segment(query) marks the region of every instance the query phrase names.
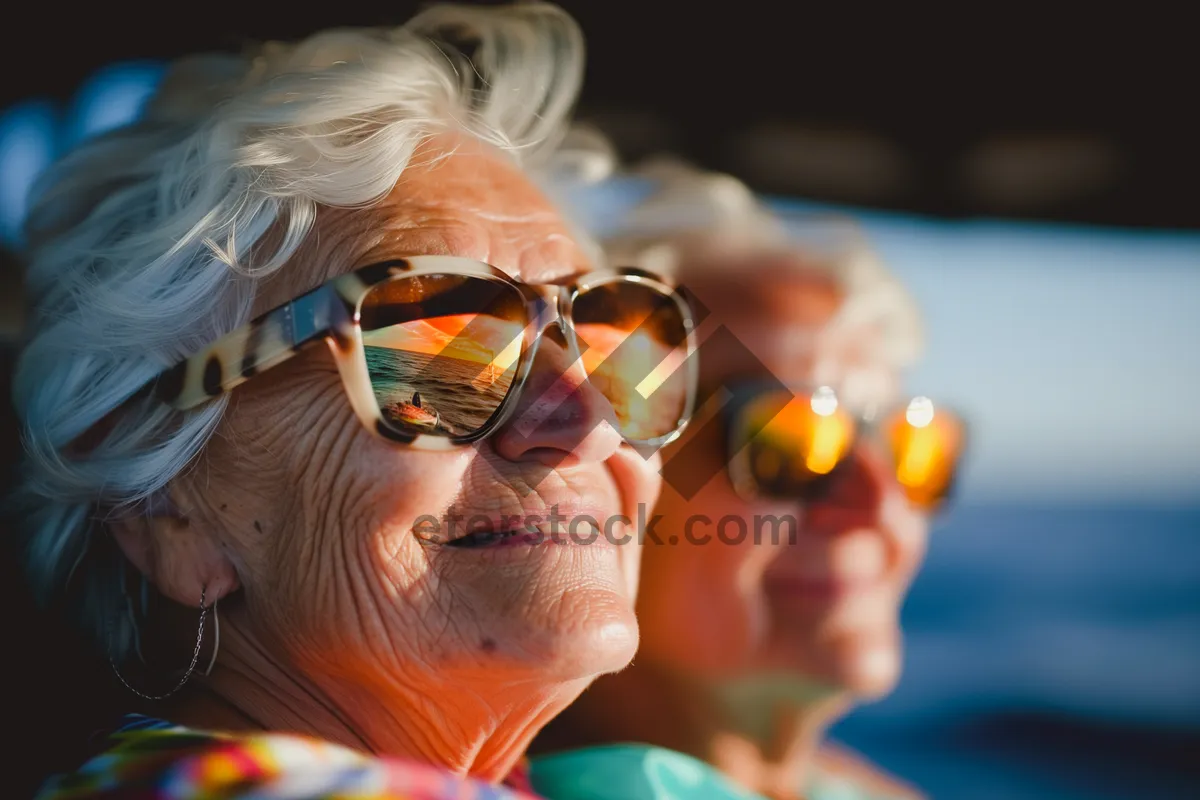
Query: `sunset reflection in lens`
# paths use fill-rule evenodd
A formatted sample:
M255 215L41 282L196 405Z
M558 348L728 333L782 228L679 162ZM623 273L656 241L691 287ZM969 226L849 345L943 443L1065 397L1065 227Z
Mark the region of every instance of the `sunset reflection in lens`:
M672 298L652 288L629 282L612 282L589 290L576 297L573 306L574 322L584 368L590 381L612 404L619 431L628 439L643 441L654 439L674 431L685 414L688 389L687 373L683 366L687 357L687 335L681 310Z
M746 455L750 474L759 491L778 496L800 496L809 482L830 473L846 457L855 442L855 420L838 404L836 396L830 390L820 389L816 393L795 395L789 392L770 392L756 399L741 415L738 439L748 447Z
M468 276L435 275L396 279L373 289L364 301L361 313L363 341L371 384L385 422L407 432L454 436L468 435L481 429L499 408L512 386L520 357L525 315L523 300L517 291L504 283Z
M924 397L912 398L907 407L898 410L885 421L882 430L894 457L897 478L912 503L924 507L938 506L950 491L965 442L965 427L960 417L951 411L934 407L932 401Z

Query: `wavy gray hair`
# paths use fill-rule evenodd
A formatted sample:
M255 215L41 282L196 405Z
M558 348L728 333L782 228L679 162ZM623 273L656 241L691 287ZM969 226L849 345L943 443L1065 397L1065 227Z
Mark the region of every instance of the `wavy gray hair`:
M832 257L812 259L812 264L829 272L845 293L845 298L829 328L877 326L881 334L875 338L878 356L890 367L900 369L911 365L923 350L924 336L919 309L910 294L870 245L857 223L845 216L817 214L789 219L778 216L741 181L730 175L705 171L677 159L662 157L647 161L629 174L649 185L649 194L625 213L603 244L610 263L634 264L687 281L680 269L696 260L715 265L721 254L774 253L805 252Z
M428 9L398 29L336 29L293 44L269 43L250 54L197 56L176 63L141 121L85 145L56 165L38 187L27 227L27 341L14 375L14 400L27 453L15 506L31 583L44 600L69 597L75 616L120 658L135 641L123 581L123 558L104 534L104 514L149 507L165 486L194 460L212 434L226 406L225 398L186 416L150 401L126 403L134 392L161 370L247 320L258 281L282 267L310 233L318 206L360 207L382 198L394 187L422 141L445 130L463 131L495 145L531 170L549 169L583 78L583 38L572 18L552 5L534 3L502 7L439 6Z

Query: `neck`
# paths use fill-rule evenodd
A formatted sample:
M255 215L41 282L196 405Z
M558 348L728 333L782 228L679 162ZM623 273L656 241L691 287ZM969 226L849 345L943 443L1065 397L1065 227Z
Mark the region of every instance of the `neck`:
M306 735L371 754L411 760L491 782L500 782L512 771L541 727L581 692L587 681L546 686L546 681L496 682L496 675L457 676L419 687L399 682L349 674L318 680L304 677L304 672L280 657L281 649L267 646L251 630L240 612L222 613L220 654L211 675L202 678L203 691L193 692L171 709L171 721L203 728L227 730L259 730Z
M642 742L692 755L713 765L735 782L751 790L773 798L798 797L809 776L826 728L847 709L845 696L828 690L778 692L771 689L727 692L691 682L643 663L617 674L600 678L550 726L535 745L535 752L549 752L617 742Z

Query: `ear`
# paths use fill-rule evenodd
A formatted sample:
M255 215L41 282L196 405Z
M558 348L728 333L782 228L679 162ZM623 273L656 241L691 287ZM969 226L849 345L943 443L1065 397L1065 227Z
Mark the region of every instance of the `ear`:
M198 529L186 519L170 512L156 514L152 512L126 517L109 522L110 531L123 553L162 594L186 607L199 607L202 595L205 605L211 605L239 588L240 582L231 560L216 537Z

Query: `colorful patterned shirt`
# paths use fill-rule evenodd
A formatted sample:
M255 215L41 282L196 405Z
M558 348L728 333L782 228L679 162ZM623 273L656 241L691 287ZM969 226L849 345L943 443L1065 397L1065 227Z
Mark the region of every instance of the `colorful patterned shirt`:
M132 714L105 742L106 748L73 773L53 777L42 788L35 800L312 800L538 800L531 792L507 786L495 786L464 778L427 765L395 759L374 757L321 740L296 735L267 733L233 734L192 729L148 717Z

